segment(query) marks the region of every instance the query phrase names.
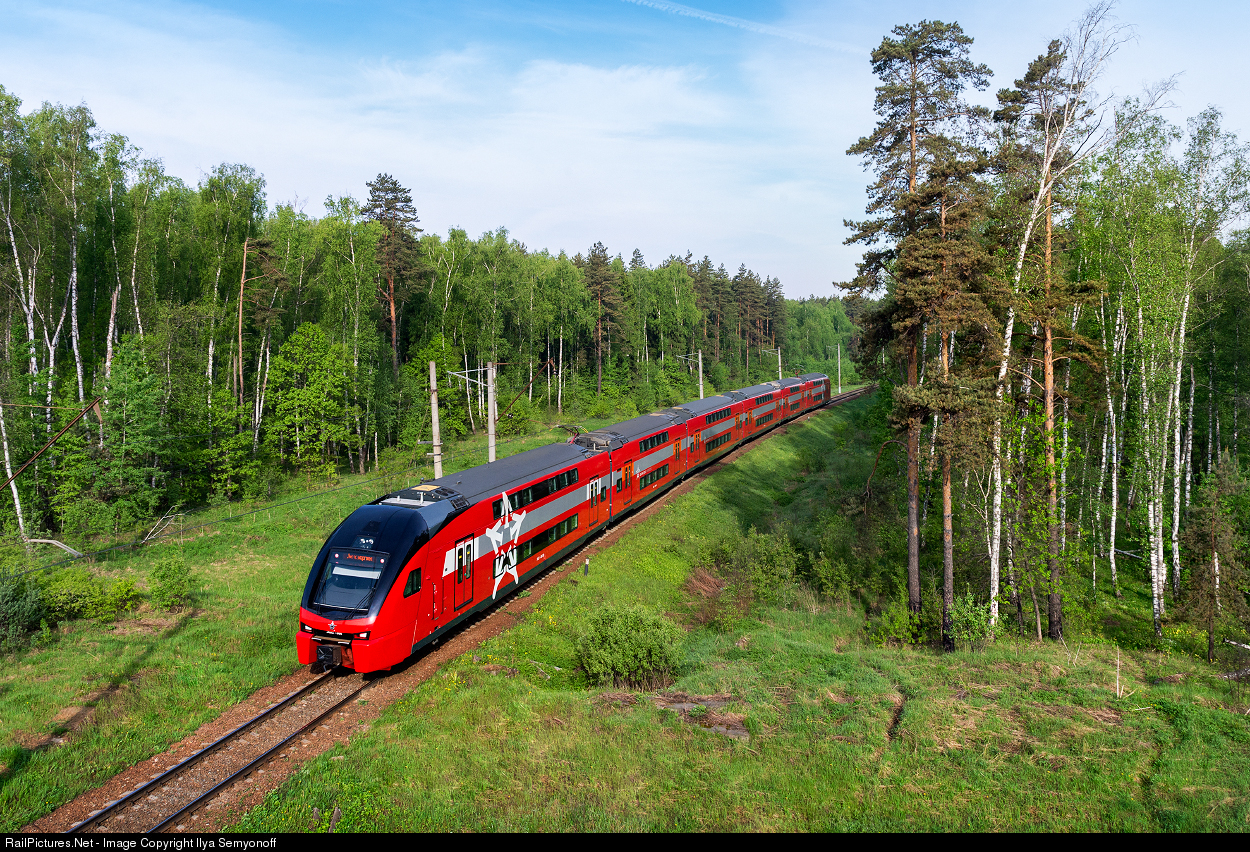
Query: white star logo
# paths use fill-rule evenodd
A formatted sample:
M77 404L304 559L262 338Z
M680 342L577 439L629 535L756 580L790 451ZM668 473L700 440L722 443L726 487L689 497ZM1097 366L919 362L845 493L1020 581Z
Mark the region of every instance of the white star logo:
M328 632L335 632L336 628L336 622L332 621L328 624Z
M519 584L519 574L517 570L517 554L515 548L522 530L526 512L514 514L507 493L501 493L503 515L492 527L487 529L485 533L492 545L494 557L494 588L492 592L492 599L497 598L497 593L505 575L511 574L514 581Z

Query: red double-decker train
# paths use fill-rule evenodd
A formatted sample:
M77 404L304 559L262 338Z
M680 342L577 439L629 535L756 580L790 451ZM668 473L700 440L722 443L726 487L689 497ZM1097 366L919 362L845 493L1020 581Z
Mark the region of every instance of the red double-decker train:
M391 668L472 616L516 591L529 576L562 559L616 519L653 500L680 480L751 438L830 401L830 378L813 372L700 399L580 435L564 443L545 446L388 494L352 512L333 532L317 556L303 591L297 645L300 662L324 668L342 666L362 673Z

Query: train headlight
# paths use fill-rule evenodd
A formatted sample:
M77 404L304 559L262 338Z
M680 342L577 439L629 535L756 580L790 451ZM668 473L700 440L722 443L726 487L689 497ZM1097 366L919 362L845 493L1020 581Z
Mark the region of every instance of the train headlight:
M362 633L356 634L356 638L362 639L363 640L367 640L371 634L368 632L364 632Z
M307 624L301 623L300 626L302 631L308 632L312 632L312 628Z

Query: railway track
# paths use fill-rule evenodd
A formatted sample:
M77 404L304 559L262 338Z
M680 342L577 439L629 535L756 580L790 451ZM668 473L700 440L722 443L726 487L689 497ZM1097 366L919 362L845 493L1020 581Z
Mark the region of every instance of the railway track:
M386 674L335 676L332 672L300 687L210 743L69 827L69 833L107 832L150 833L191 828L197 812L211 805L213 800L232 787L263 771L266 764L284 756L298 759L320 752L316 731L338 713L349 713L348 705L375 681L385 680ZM581 558L611 544L619 535L655 510L650 506L594 538L562 562L526 580L525 587L543 586L552 574L558 578L579 568ZM474 618L419 656L444 657L443 646L453 656L463 652L452 640L463 636L472 640L480 624L491 634L507 627L484 625L505 610L497 607ZM697 482L725 461L750 448L750 441L654 502L658 505ZM797 424L812 414L865 395L877 389L875 384L832 396L825 405L794 420ZM390 677L398 681L409 681L417 672L406 674L407 664ZM405 692L417 684L404 682L401 688Z
M373 679L358 675L339 677L328 673L284 697L234 729L71 827L69 833L106 832L152 833L179 827L218 795L284 753L309 744L306 737L315 735L315 729L362 692Z

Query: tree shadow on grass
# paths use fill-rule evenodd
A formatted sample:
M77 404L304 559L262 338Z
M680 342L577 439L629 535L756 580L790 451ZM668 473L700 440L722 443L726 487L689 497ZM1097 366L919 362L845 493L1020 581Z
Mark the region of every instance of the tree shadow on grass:
M171 627L147 641L141 653L136 655L100 689L73 714L63 719L57 719L51 730L41 737L38 742L28 746L19 743L0 750L0 795L8 785L21 777L32 765L40 763L34 757L59 747L73 744L59 738L57 734L69 731L80 732L89 725L96 709L120 693L125 685L135 678L161 643L171 640L184 630L200 611L188 608Z

